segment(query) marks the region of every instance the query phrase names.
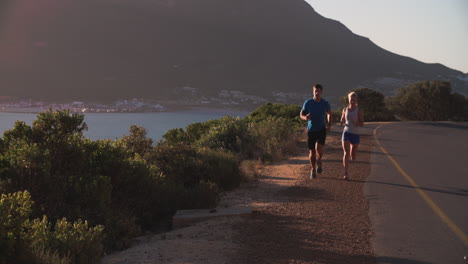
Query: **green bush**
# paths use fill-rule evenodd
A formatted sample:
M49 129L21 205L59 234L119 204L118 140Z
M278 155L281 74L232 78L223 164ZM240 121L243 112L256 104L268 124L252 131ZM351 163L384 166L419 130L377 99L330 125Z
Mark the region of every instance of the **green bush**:
M55 252L61 258L70 259L72 263L80 264L93 263L98 263L103 253L103 248L102 244L104 237L103 226L90 227L87 221L79 220L73 223L68 222L66 218L56 221L53 230L45 215L42 220L36 219L31 222L29 231L25 236L25 240L29 241L31 247L37 252ZM43 258L42 253L37 258ZM45 255L50 258L50 253ZM41 259L42 262L48 259Z
M392 110L399 116L404 119L426 121L434 121L455 120L457 121L468 120L468 115L466 99L464 99L461 95L452 93L450 82L442 81L424 81L409 85L405 88L398 89L396 97L387 99Z
M293 104L289 105L283 104L276 104L268 103L263 105L262 105L247 116L247 119L254 122L260 122L269 118L278 118L282 117L292 121L293 122L301 124L302 120L300 119L299 115L301 108L301 106Z
M165 176L167 181L171 181L186 188L191 188L203 182L211 182L217 185L220 190L228 190L238 186L241 180L241 174L237 157L233 154L227 153L221 150L213 150L200 148L198 149L193 146L182 145L173 146L161 144L156 147L155 162Z
M137 154L143 157L148 154L152 151L153 143L152 139L148 138L146 128L133 125L130 128L130 135L124 136L119 140L122 144L123 148L132 153Z
M28 222L31 212L32 203L30 194L26 191L22 192L18 192L9 194L1 194L0 199L0 263L10 263L18 252L15 252L24 233L27 232L28 226Z
M249 132L255 139L255 143L250 145L253 159L259 159L265 161L275 161L281 159L289 153L294 152L298 138L298 129L292 125L290 120L282 117L277 118L273 117L270 117L266 119L252 124L249 128Z
M38 205L33 211L33 215L37 217L42 214L40 208L45 211L48 217L55 220L65 216L71 219L77 219L81 217L92 219L93 223L103 223L108 216L111 198L111 185L110 178L102 174L94 173L98 168L90 166L88 158L94 155L85 151L94 143L81 141L70 141L58 150L52 150L49 145L44 145L35 142L15 141L9 143L10 146L0 157L7 166L3 168L4 170L0 180L1 182L2 192L13 192L24 189L28 190ZM59 156L57 152L63 153Z
M46 216L41 219L29 220L32 210L33 201L28 191L6 194L2 194L0 200L0 263L71 263L75 264L88 263L97 263L103 252L102 242L103 240L103 226L89 227L88 222L79 220L74 223L70 223L63 219L57 221L53 230Z
M251 144L253 140L248 133L248 123L244 120L240 118L235 118L228 116L224 116L226 117L221 118L219 124L211 127L209 131L200 138L199 143L200 146L215 149L228 151L242 155L249 144Z
M461 95L457 93L453 93L455 94L452 94L452 103L450 116L448 120L455 121L468 121L468 97Z
M232 119L232 117L225 117L225 118L209 120L205 122L199 122L187 125L186 131L188 138L190 142L196 142L200 140L202 136L209 132L210 128L216 127L220 125L224 122L224 119Z
M231 152L236 153L241 160L250 159L275 160L281 157L291 149L291 142L290 137L295 140L296 129L303 123L299 118L300 106L296 105L274 104L269 103L261 106L245 118L237 118L226 116L217 120L210 120L206 122L192 124L187 127L185 132L183 129L174 129L169 131L163 136L164 140L160 144L171 145L192 145L198 147ZM268 153L261 153L266 150ZM261 129L262 125L265 129Z
M190 124L186 127L186 132L181 128L170 129L162 136L164 140L163 144L174 145L182 145L180 144L189 145L193 144L199 141L201 137L207 133L212 128L221 125L223 121L216 119L212 119L214 120L209 120L205 122L198 122ZM225 118L230 118L229 116Z
M240 170L238 158L234 154L222 151L221 151L207 149L199 151L200 163L202 166L201 170L202 175L206 175L203 178L204 181L214 183L220 189L225 191L227 190L231 190L239 186L239 185L242 180L242 174Z
M196 184L201 180L197 162L198 154L195 147L188 145L178 145L158 144L155 149L153 162L158 165L162 172L166 177L166 179L185 186L190 186Z
M32 128L18 121L14 128L4 133L0 155L0 164L2 164L0 179L0 192L7 193L27 189L37 204L33 209L33 217L40 217L44 212L51 221L56 221L64 217L72 220L85 219L94 225L99 224L107 226L107 245L116 247L119 240L125 240L140 233L141 228L150 225L154 219L169 211L159 200L164 193L161 189L161 173L159 169L140 157L140 153L152 153L148 140L137 141L145 136L142 130L134 128L130 136L121 141L91 141L82 137L83 119L79 116L69 115L77 120L73 120L65 117L63 113L49 113L39 116L39 122L35 121ZM78 129L73 129L70 124L77 125ZM61 119L66 124L61 124ZM57 135L53 135L56 129ZM137 149L141 146L147 147Z
M188 136L185 131L181 128L177 128L173 129L170 129L161 137L165 140L164 143L170 145L177 145L182 144L187 145L191 144L191 142L188 137Z

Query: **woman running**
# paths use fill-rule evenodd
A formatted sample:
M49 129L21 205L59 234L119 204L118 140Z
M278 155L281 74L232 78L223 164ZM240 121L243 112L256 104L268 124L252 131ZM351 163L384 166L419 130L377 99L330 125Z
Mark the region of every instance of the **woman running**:
M350 92L348 96L349 105L343 109L341 119L341 125L345 125L343 130L342 141L342 145L344 153L343 159L344 173L344 179L347 180L349 179L348 169L349 165L349 159L354 160L356 159L356 153L358 149L360 142L360 137L358 129L364 125L364 117L363 112L359 109L357 99L357 94L354 92Z

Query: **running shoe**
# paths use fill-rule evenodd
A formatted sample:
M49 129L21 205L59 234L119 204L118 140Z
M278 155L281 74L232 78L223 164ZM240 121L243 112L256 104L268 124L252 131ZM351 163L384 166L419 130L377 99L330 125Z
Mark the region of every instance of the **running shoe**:
M310 179L318 178L317 177L317 175L315 171L313 169L310 174Z
M317 161L317 171L318 173L322 173L322 161Z

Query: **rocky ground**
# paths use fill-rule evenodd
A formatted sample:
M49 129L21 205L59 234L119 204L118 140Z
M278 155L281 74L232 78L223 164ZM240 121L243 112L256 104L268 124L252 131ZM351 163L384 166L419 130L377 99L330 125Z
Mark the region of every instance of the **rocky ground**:
M157 263L167 264L198 263L340 263L376 263L370 242L372 232L368 215L368 202L363 193L363 185L370 170L369 160L372 143L372 136L362 136L358 159L351 164L350 171L351 181L342 180L343 172L341 163L342 155L339 126L328 135L324 159L324 172L316 179L308 179L309 169L307 150L304 144L298 155L282 162L264 167L260 180L244 184L238 189L225 195L220 203L219 207L249 206L254 210L250 216L221 217L197 223L189 227L178 229L162 234L140 237L136 245L124 251L106 256L101 263L108 264Z

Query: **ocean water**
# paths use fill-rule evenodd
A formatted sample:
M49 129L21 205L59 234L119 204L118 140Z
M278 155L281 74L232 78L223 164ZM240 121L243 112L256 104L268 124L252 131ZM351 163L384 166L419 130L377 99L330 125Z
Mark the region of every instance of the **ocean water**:
M151 138L155 142L162 139L162 135L172 128L184 128L191 123L202 122L213 119L218 119L227 115L235 117L244 117L249 113L245 111L240 111L216 109L207 109L205 110L198 110L171 112L132 113L85 113L85 121L88 126L88 130L84 132L84 136L93 140L104 139L113 139L120 138L125 135L129 135L129 130L131 125L143 126L147 132L147 137ZM37 114L27 113L14 113L0 112L0 137L3 137L3 133L8 130L13 128L16 121L25 121L27 125L32 125L33 120L37 120Z

